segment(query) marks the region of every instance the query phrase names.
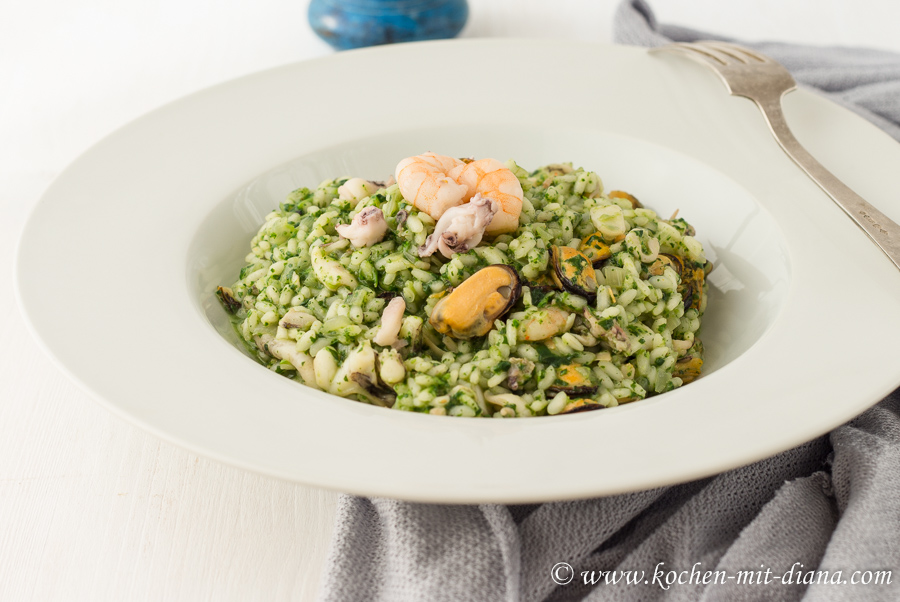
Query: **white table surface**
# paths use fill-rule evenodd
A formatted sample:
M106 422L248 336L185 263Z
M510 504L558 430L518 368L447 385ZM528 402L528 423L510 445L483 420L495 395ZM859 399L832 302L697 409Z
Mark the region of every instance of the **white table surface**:
M124 123L168 101L216 83L267 67L328 55L332 51L311 32L306 19L307 1L261 0L254 2L195 0L79 0L37 0L28 3L2 0L0 14L0 425L0 600L179 601L311 600L315 594L329 541L337 494L274 480L210 461L163 442L108 414L72 383L49 360L26 329L12 292L15 247L27 214L56 175L82 151ZM824 44L865 45L900 51L900 4L887 0L740 0L654 0L658 19L740 37ZM554 37L609 42L615 0L470 0L470 18L463 37Z

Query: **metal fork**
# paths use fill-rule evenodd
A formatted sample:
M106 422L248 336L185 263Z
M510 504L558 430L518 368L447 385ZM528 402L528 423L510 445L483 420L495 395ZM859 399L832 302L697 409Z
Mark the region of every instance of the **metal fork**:
M694 43L677 43L651 49L655 51L669 51L683 54L711 68L719 77L732 95L745 97L755 102L762 113L774 137L785 152L817 185L863 229L900 270L900 226L862 198L819 163L798 141L789 129L782 109L781 100L784 95L796 88L796 82L784 67L770 58L747 48L724 42L705 41Z

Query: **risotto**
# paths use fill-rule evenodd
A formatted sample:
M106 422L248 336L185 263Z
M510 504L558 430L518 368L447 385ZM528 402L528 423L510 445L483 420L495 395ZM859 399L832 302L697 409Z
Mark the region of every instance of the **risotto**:
M452 416L508 417L552 415L612 407L671 390L698 378L703 361L698 331L706 303L706 275L711 268L690 224L675 215L665 220L625 191L606 191L598 174L561 162L529 171L512 162L458 160L429 153L401 161L394 178L385 183L343 178L292 191L259 229L235 284L216 291L249 353L270 370L310 387L362 402L400 410Z

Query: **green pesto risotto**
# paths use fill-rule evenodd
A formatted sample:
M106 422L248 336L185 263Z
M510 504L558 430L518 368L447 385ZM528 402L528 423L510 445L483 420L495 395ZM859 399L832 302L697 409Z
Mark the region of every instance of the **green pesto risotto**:
M513 162L458 160L429 153L400 162L396 184L344 178L293 191L259 229L235 284L217 291L249 353L269 369L307 386L366 403L395 409L439 415L504 417L552 415L612 407L668 391L696 379L702 366L702 346L697 334L706 303L706 275L711 268L690 224L679 218L663 219L625 191L605 191L599 175L564 162L527 171Z

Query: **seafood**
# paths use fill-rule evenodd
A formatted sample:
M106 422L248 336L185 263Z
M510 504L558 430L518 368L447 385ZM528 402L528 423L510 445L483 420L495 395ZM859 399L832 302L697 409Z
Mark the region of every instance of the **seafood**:
M379 375L382 381L389 385L394 385L402 381L406 375L406 371L401 356L397 350L391 348L380 351L378 357L379 371Z
M381 325L376 335L372 340L376 344L384 346L389 346L396 342L402 323L403 316L406 308L405 300L401 297L394 297L383 311Z
M362 372L354 372L349 374L349 380L359 386L363 391L362 395L366 397L376 405L384 407L391 407L396 399L396 392L390 387L376 381L369 375Z
M634 228L625 236L625 242L633 254L637 256L641 262L649 264L655 262L659 254L660 248L659 240L646 230L641 228Z
M438 250L447 258L451 258L454 253L464 252L478 245L482 238L486 229L492 222L499 208L499 203L478 193L470 202L447 210L436 224L434 232L426 239L425 244L417 250L420 257L428 257Z
M554 306L550 306L543 308L530 307L524 312L513 314L512 318L518 320L517 336L523 341L534 342L548 339L564 332L569 328L571 313Z
M234 314L242 307L241 302L234 298L234 294L231 288L219 286L217 288L216 295L229 313Z
M478 193L499 203L499 210L486 229L489 234L516 231L522 208L523 191L516 175L497 160L488 158L466 162L453 158L429 152L404 159L397 166L395 174L398 185L403 198L438 221L448 209L471 201Z
M682 276L682 285L683 289L680 291L684 299L684 304L685 310L692 309L699 309L702 301L704 283L706 274L705 266L698 268L685 268L685 272Z
M608 347L620 352L625 352L629 350L631 346L631 342L628 335L615 318L605 318L598 316L592 308L586 307L583 312L583 316L590 329L590 334L594 336L605 340Z
M388 227L381 209L372 205L363 209L355 215L350 224L339 224L334 228L341 237L349 239L352 245L357 248L370 246L382 240Z
M484 267L464 281L449 294L441 298L432 310L429 322L438 332L462 339L466 339L485 335L491 330L495 321L505 314L517 301L521 287L518 275L514 269L502 264Z
M294 329L309 329L316 320L315 316L311 314L304 308L299 308L295 307L290 309L279 322L279 326L287 330Z
M335 366L334 376L330 379L326 379L326 387L322 388L336 395L345 396L353 394L365 396L370 402L387 407L393 404L396 395L390 387L379 383L376 371L376 354L367 340L350 352L339 367ZM316 370L318 371L319 353L314 360ZM327 351L326 355L332 358L330 363L335 361L331 353Z
M354 288L358 283L357 279L335 259L325 252L337 243L332 243L325 245L320 243L311 245L309 251L311 265L316 276L329 290L336 290L341 287ZM342 244L346 245L346 241Z
M649 271L650 275L662 275L666 267L670 267L675 271L679 278L678 292L683 295L685 311L692 308L699 309L702 298L704 283L707 272L712 270L711 262L707 262L702 267L696 268L686 266L683 259L675 255L660 253L655 262L650 265ZM706 264L709 264L708 271Z
M338 188L338 192L340 200L349 200L354 206L361 200L369 196L375 192L381 187L380 183L372 182L359 177L355 177L348 180Z
M679 257L674 255L664 253L660 253L656 261L651 264L649 268L649 274L658 276L663 274L666 267L671 267L680 278L682 276L684 268L683 260Z
M573 364L558 366L556 373L556 378L553 383L548 389L548 392L555 393L564 392L571 397L587 395L591 395L596 392L598 387L594 382L592 370L588 366Z
M598 267L602 262L610 257L612 253L608 245L603 242L603 238L601 232L595 232L587 237L582 241L579 249L591 262L594 267Z
M604 409L606 406L590 398L580 398L578 399L572 400L558 413L559 415L576 413L595 410Z
M678 360L675 365L673 372L673 377L677 377L682 379L682 383L686 384L694 381L700 374L703 363L702 358L698 355L686 355Z
M397 410L452 416L553 416L612 407L666 392L696 380L705 368L698 328L707 304L707 275L712 266L688 223L674 215L667 221L623 192L605 193L598 174L561 162L530 171L512 162L503 164L491 159L455 159L430 153L402 161L399 168L401 182L384 184L360 178L326 179L314 190L304 186L291 192L250 240L250 251L235 283L213 289L249 355L267 366L272 372L331 394ZM521 212L509 233L493 234L498 220L508 219L508 208Z
M421 155L405 158L398 163L395 172L395 177L402 196L417 208L427 213L437 221L446 210L461 204L468 199L468 187L456 181L456 177L465 165L461 160L428 152Z
M525 380L533 373L535 367L534 363L526 359L513 357L515 358L510 358L510 369L508 370L507 383L508 388L512 391L517 391Z
M550 261L552 265L552 276L556 285L578 295L584 296L590 300L595 299L598 286L595 271L590 260L585 255L574 248L554 245L550 247Z
M291 363L297 371L304 384L315 387L316 385L315 376L313 366L313 358L305 353L298 351L296 345L292 342L284 340L280 340L268 334L264 334L256 338L255 342L258 348L263 351L268 353L275 358L281 360L285 360Z
M499 161L487 158L474 161L465 165L457 177L457 181L467 186L469 198L479 193L498 202L500 206L500 210L485 230L489 233L499 233L516 231L521 213L523 200L523 191L517 177Z
M616 205L610 205L606 206L597 206L590 209L590 217L593 224L603 241L607 244L617 242L624 239L627 227L624 215L621 208Z
M608 198L618 198L628 200L631 204L633 208L642 208L643 204L634 196L626 192L618 190L609 191Z

